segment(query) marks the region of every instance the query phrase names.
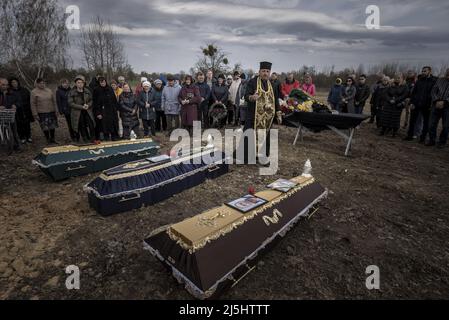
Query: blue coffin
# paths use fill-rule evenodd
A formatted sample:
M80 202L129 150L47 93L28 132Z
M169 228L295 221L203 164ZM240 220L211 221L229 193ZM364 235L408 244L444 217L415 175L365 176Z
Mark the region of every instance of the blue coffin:
M107 216L128 211L155 204L183 191L203 183L206 179L213 179L228 172L230 167L226 163L225 155L222 151L210 150L179 158L159 161L150 158L122 165L105 171L97 178L83 188L87 192L90 206L103 216Z

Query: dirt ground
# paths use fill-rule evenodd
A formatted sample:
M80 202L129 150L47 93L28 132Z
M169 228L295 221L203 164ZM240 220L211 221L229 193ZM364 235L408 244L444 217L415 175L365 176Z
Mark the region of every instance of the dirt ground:
M303 220L259 263L257 268L235 287L223 295L223 299L415 299L449 297L449 149L439 150L421 145L416 142L403 142L400 138L378 137L374 125L364 124L356 134L356 141L350 157L344 158L344 141L330 131L306 136L303 144L291 147L296 131L292 128L282 127L280 131L280 169L276 176L259 177L257 167L232 166L229 174L186 191L152 207L104 218L89 208L86 195L81 188L98 174L53 183L38 169L31 165L31 161L44 146L44 139L37 125L33 124L33 144L25 146L23 151L8 157L0 155L0 299L191 299L190 295L176 281L160 262L143 249L142 242L151 231L161 226L180 221L246 193L250 185L259 190L279 177L288 178L301 174L304 161L311 158L315 179L329 189L329 196L312 218ZM65 286L65 268L69 265L78 265L81 271L81 289L68 291ZM380 267L380 290L367 290L365 269L372 264ZM62 143L69 143L64 123L60 119L61 127L57 132L57 140ZM157 136L164 151L170 146L165 137Z

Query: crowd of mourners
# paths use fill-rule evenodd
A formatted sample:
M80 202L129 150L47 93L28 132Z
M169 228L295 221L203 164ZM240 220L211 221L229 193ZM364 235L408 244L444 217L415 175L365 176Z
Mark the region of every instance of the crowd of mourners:
M371 88L366 82L367 78L364 74L359 76L357 83L355 75L349 76L346 80L346 84L342 85L342 81L339 77L329 93L328 102L333 109L343 112L362 114L368 100L371 107L371 116L370 123L375 123L379 129L379 135L391 134L394 138L401 127L401 122L403 118L402 127L407 133L404 139L408 141L417 140L427 146L437 146L441 148L446 147L449 131L449 69L447 69L445 75L440 78L433 76L431 66L425 66L418 77L414 71L408 71L406 75L396 74L393 78L383 75ZM437 138L437 130L441 119L443 129ZM405 109L405 117L402 116Z
M206 74L198 72L195 77L188 75L181 79L169 74L165 79L148 79L143 76L134 90L122 75L109 83L101 74L92 78L88 86L84 76L80 75L75 78L73 84L67 79L63 79L55 92L48 88L44 79L36 79L35 87L31 92L22 85L17 77L0 78L0 109L16 109L15 134L15 148L20 149L21 144L32 143L31 122L38 122L48 144L57 144L55 131L58 127L58 117L65 118L72 141L78 143L87 143L128 139L134 134L139 137L155 137L158 132L170 135L174 129L183 128L192 132L194 121L201 121L203 128L244 125L246 117L246 102L244 98L248 79L244 73L236 71L231 75L214 75L210 69ZM417 140L426 145L444 147L447 143L449 124L449 68L443 78L433 77L431 67L425 66L419 76L410 70L405 77L399 73L391 79L384 75L372 86L368 86L366 75L349 75L344 85L342 79L337 78L329 93L327 102L332 109L342 113L363 114L368 100L371 107L371 123L375 123L379 129L379 134L396 136L401 126L402 113L405 109L405 121L402 127L408 131L405 140ZM276 97L287 100L293 89L301 89L312 97L317 94L311 75L307 74L300 81L290 72L282 83L277 73L272 73L270 80ZM443 128L437 141L437 129L441 119Z

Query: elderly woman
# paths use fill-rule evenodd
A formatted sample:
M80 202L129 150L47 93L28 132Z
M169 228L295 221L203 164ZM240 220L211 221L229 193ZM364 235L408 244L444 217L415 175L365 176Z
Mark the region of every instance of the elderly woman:
M137 136L139 133L139 128L138 109L137 101L129 85L130 84L123 84L123 92L120 96L119 100L120 110L120 115L122 120L123 128L123 139L130 139L132 130Z
M192 135L193 122L198 120L198 106L201 102L201 97L200 92L198 87L194 85L193 77L188 74L185 78L184 85L181 90L179 94L179 101L181 105L181 122L183 127L188 130Z
M75 78L75 87L69 92L69 104L71 111L71 115L72 129L76 132L77 138L76 140L79 141L80 135L84 143L94 142L95 136L95 120L93 112L93 104L92 93L86 86L85 76L80 75Z
M116 98L114 90L108 85L106 79L103 77L99 77L99 86L95 88L93 95L93 111L96 118L96 139L100 140L100 133L103 133L104 140L109 141L113 140L114 141L118 139L118 102Z
M341 95L342 111L348 113L355 113L355 101L356 89L353 78L349 77L346 82L346 86L342 89Z
M406 100L409 94L407 86L404 84L403 75L397 73L392 84L385 92L383 103L382 113L381 118L381 124L382 128L381 135L388 134L391 130L393 138L395 137L400 127L400 122L403 109L405 108Z
M156 113L155 106L151 102L151 95L152 91L150 82L146 81L142 85L142 91L138 94L136 94L137 98L137 105L138 103L140 113L139 114L144 130L144 137L149 137L151 129L151 136L155 136L156 132L155 131L155 125Z
M46 138L48 144L56 144L55 137L55 130L58 126L57 115L57 107L55 95L52 90L46 87L45 81L41 78L36 80L36 85L35 89L31 93L31 106L33 117L38 120L41 128Z
M167 128L167 123L165 115L163 110L162 109L162 102L163 82L159 79L158 79L154 81L154 87L152 91L151 90L150 103L155 109L156 113L156 117L155 130L158 131L165 131Z

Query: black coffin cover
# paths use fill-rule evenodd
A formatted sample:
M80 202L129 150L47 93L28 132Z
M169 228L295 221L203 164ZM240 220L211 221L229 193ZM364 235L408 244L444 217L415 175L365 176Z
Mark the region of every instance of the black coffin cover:
M168 230L154 232L149 238L144 241L144 247L166 264L171 270L179 282L183 283L188 291L197 298L202 299L216 298L222 291L238 282L240 277L244 276L253 269L260 257L271 248L292 228L295 223L323 198L327 195L327 191L318 183L313 182L287 198L265 209L256 216L229 232L209 242L204 246L195 250L189 249L181 245L179 241L172 236ZM282 212L282 217L278 216L279 221L267 224L267 217L273 217L275 212Z

